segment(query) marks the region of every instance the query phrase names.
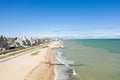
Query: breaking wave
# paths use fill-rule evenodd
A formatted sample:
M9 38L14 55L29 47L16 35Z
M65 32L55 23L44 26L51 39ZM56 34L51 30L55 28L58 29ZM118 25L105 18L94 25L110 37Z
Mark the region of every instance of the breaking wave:
M77 74L74 69L70 66L67 64L73 64L74 62L69 60L65 57L63 55L63 53L62 53L60 48L56 49L55 48L54 53L55 59L53 63L58 64L63 64L61 65L55 65L54 69L55 73L55 75L54 80L67 80L72 76L77 75Z

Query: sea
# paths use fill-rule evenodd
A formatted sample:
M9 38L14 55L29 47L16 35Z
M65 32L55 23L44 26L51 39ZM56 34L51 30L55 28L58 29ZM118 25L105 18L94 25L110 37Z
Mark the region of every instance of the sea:
M70 40L64 40L61 44L61 46L64 46L64 48L59 48L54 51L55 59L56 60L52 63L59 64L61 65L55 65L55 76L54 80L120 80L120 39L72 39Z

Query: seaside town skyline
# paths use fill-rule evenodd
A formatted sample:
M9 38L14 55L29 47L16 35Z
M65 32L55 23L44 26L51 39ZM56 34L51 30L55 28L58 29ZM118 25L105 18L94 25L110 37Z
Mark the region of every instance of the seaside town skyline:
M14 37L22 35L37 37L45 36L52 37L65 37L86 38L120 38L120 22L119 24L120 18L120 4L119 6L120 1L118 0L0 0L0 34L5 36L8 37Z
M36 38L26 36L12 37L8 37L1 35L0 36L0 55L4 53L1 51L8 51L8 53L10 49L10 51L19 50L16 48L22 49L26 47L31 47L41 45L45 43L48 44L53 41L61 40L62 39L58 38L53 37L55 38L51 37L53 38L48 37Z

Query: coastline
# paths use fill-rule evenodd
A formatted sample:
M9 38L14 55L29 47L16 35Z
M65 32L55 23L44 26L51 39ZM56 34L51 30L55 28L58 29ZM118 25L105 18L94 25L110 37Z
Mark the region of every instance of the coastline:
M35 67L26 77L24 80L49 80L47 79L52 80L54 80L55 73L54 72L54 66L49 66L49 64L45 64L45 62L53 62L54 58L54 57L53 53L52 55L54 48L48 48L47 53L44 57L44 59L41 63L40 61L40 64Z
M40 65L38 65L26 76L24 80L49 80L47 79L52 80L54 80L55 76L55 72L54 69L55 71L55 66L54 65L50 65L51 62L52 64L53 60L54 62L55 56L53 53L55 49L60 47L60 42L53 42L49 47L47 51L47 53L44 57L44 60L43 61L38 64Z
M31 56L32 52L28 54L26 54L16 58L10 60L2 63L0 63L0 80L54 80L55 74L54 69L54 65L50 66L51 65L44 63L50 61L51 63L54 59L54 55L53 53L54 49L60 47L60 42L58 41L54 41L56 42L52 42L49 46L48 48L39 49L36 51L40 51L38 52L40 53L34 56Z

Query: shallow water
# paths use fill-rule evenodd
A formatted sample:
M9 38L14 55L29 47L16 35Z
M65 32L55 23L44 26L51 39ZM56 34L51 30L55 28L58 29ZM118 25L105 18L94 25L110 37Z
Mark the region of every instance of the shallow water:
M55 65L55 70L54 68L55 73L55 77L54 80L64 80L69 79L69 77L73 75L73 69L68 65L66 64L71 63L73 62L68 60L62 55L61 49L55 49L54 53L55 57L54 62L52 63L57 64L64 64L62 65Z
M74 61L74 63L83 64L82 66L77 66L71 67L76 70L77 75L76 76L72 76L68 79L66 80L120 80L120 39L90 39L86 39L84 40L68 40L64 41L64 49L62 49L63 55L68 59L72 61Z

